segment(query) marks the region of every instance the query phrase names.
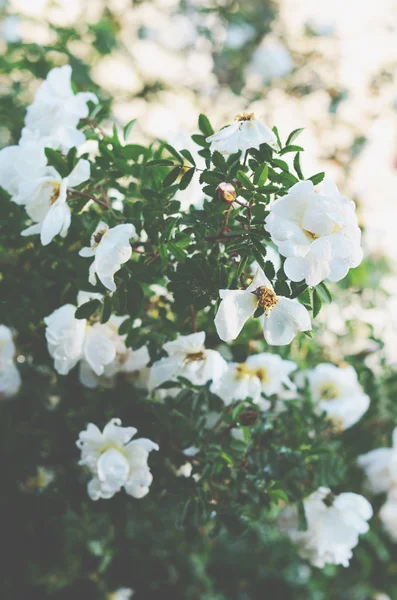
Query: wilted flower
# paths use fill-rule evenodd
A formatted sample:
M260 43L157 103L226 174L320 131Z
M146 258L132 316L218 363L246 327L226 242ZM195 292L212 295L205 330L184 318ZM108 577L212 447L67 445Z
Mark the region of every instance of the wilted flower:
M258 269L252 283L244 290L220 290L219 295L222 300L215 318L215 324L219 337L224 341L230 341L236 339L246 322L255 312L258 307L264 308L264 313L261 319L265 339L269 345L286 345L290 343L298 332L312 330L311 321L308 311L298 300L276 295L270 282L266 277L262 270Z
M397 485L397 428L394 428L392 436L392 448L378 448L358 457L358 464L364 469L368 482L370 488L373 493L380 493L388 491L392 486Z
M230 155L240 151L244 153L248 150L252 148L258 149L261 144L267 143L274 149L278 149L277 140L274 134L266 125L255 119L253 113L243 113L235 117L236 123L226 127L215 134L207 138L207 142L211 143L210 148L212 152L217 151L225 155Z
M225 182L221 182L216 189L217 194L219 199L228 204L232 204L236 199L236 190L232 184Z
M158 445L148 439L142 438L131 441L137 430L133 427L121 427L121 419L114 418L110 420L102 432L92 423L88 424L87 429L81 432L76 444L81 451L81 459L78 463L88 467L93 476L88 485L88 494L93 501L100 498L109 499L123 487L128 494L136 498L141 498L147 495L153 478L147 463L149 453L153 450L159 450Z
M318 364L312 371L306 373L308 379L311 396L314 403L319 412L325 411L330 420L339 428L343 430L353 426L363 415L368 410L370 402L369 396L365 394L361 386L358 381L357 374L352 366L348 366L340 368L328 363Z
M301 557L306 559L314 566L322 568L327 564L335 564L347 567L352 556L352 550L358 543L359 535L367 532L369 528L367 521L371 518L373 513L371 505L363 496L353 493L343 493L335 497L328 488L321 487L305 499L303 503L307 524L307 531L298 531L298 512L296 506L288 506L280 513L279 520L280 529L296 544Z
M80 249L79 255L83 257L94 257L94 262L90 265L89 274L89 281L92 285L96 284L95 274L104 286L113 292L117 290L114 280L114 275L121 267L121 265L128 261L132 254L132 249L129 241L131 237L135 235L135 227L131 224L124 224L109 228L107 224L101 221L98 225L91 238L91 246Z
M358 226L354 203L341 195L336 185L329 180L325 180L317 192L310 180L298 182L289 190L288 194L275 201L271 207L271 213L266 219L265 228L271 235L272 239L283 256L287 257L283 267L289 279L296 282L304 280L308 286L314 286L326 279L338 281L345 277L349 269L360 264L363 254L360 244L361 232Z
M214 381L221 377L222 373L227 369L227 363L217 351L205 349L204 345L205 339L205 332L200 332L185 336L180 336L175 340L164 344L163 349L167 352L168 356L161 359L153 364L151 371L149 382L149 387L151 391L165 382L174 380L180 376L186 378L195 385L203 385L208 381Z
M255 355L249 356L244 363L231 363L221 378L212 384L211 391L216 394L223 400L225 404L229 404L237 400L243 400L249 397L255 402L261 404L261 408L268 408L269 404L261 400L262 393L268 396L281 392L283 385L294 386L287 376L296 369L296 364L291 361L283 360L278 355L267 353L261 353Z
M21 382L19 371L14 363L15 351L15 346L12 337L12 333L10 329L4 325L0 325L0 398L8 398L14 396L20 388Z
M77 186L90 178L90 164L87 160L81 159L67 178L62 178L53 167L47 167L33 179L28 179L19 185L18 194L12 199L18 204L24 205L27 213L32 220L37 222L23 231L22 235L27 236L39 233L42 245L48 245L56 235L66 236L71 220L71 212L67 202L67 195L68 187Z
M22 139L31 132L39 132L42 137L46 136L55 139L62 151L67 151L72 147L81 145L85 140L84 134L76 128L82 118L88 117L89 113L87 105L89 101L96 103L98 102L96 95L90 92L82 92L74 94L71 83L72 68L68 64L61 67L52 69L48 74L46 79L37 90L33 103L28 107L25 122L25 127L22 133Z

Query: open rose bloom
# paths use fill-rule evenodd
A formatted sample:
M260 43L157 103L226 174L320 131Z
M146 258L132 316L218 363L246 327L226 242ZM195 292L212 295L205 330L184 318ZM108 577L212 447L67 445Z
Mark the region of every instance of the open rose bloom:
M251 148L258 149L260 145L266 143L277 150L277 140L274 133L264 124L254 118L254 113L243 113L236 116L234 124L226 127L215 134L207 138L207 142L211 144L210 148L212 152L217 151L227 156L236 153L240 151L244 153Z

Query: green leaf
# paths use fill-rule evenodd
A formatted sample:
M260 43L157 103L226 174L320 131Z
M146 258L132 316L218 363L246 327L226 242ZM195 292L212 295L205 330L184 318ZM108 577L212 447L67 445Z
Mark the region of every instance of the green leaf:
M285 502L288 502L288 497L285 491L284 491L280 489L272 489L269 493L272 501L276 501L281 500Z
M276 158L275 158L270 162L280 168L282 171L289 172L289 167L287 163L283 160Z
M122 149L122 153L124 158L131 160L137 161L140 156L146 153L146 149L144 146L136 144L126 144Z
M312 181L314 185L316 185L322 182L325 176L325 174L324 172L320 172L316 174L308 178L308 179Z
M289 146L300 134L300 133L304 131L304 128L300 128L293 130L288 137L286 142L286 146Z
M97 299L93 299L83 304L76 309L75 316L76 319L87 319L93 315L101 306L101 302Z
M148 167L161 166L173 166L175 165L174 161L167 159L155 159L157 160L152 160L146 163L147 168Z
M176 181L179 176L181 172L182 167L181 166L177 166L171 170L164 179L163 182L163 187L167 187L171 185Z
M302 500L297 503L298 521L298 531L305 531L308 529L308 525L304 506L303 502Z
M263 165L259 165L256 169L254 173L254 176L253 183L260 187L263 186L266 181L268 177L268 166L269 165L265 164Z
M184 149L180 151L183 157L187 159L192 166L196 166L195 160L189 150L185 149Z
M237 179L247 188L251 190L255 190L255 187L249 178L243 171L239 170L237 173Z
M265 264L264 270L265 274L271 282L275 277L275 269L273 263L270 261L266 261Z
M322 299L324 301L327 303L331 303L332 301L332 295L330 291L324 282L321 282L320 284L315 287L316 291L318 292Z
M282 148L282 145L279 134L278 129L275 125L272 129L272 130L275 135L280 149Z
M288 146L287 146L280 151L280 155L283 155L292 152L300 152L304 151L304 148L300 146L294 145L290 145Z
M227 164L225 159L221 153L217 151L214 151L211 158L213 165L223 173L227 172Z
M133 322L134 321L130 318L126 318L121 324L118 330L119 335L127 335L130 330L132 326Z
M187 256L187 253L180 247L175 243L173 242L168 242L168 249L170 253L174 255L174 256L177 260L182 261L186 260Z
M127 123L123 130L123 137L125 141L126 141L136 121L136 119L132 119L131 121Z
M200 114L198 120L198 125L201 132L207 137L208 137L214 134L214 131L209 120L207 116L203 114Z
M187 170L182 177L182 178L179 184L179 189L182 190L186 189L190 183L193 177L195 170L194 168Z
M202 147L207 148L209 144L206 141L206 137L198 134L195 134L191 136L192 140L198 145Z
M144 295L143 290L139 283L135 281L130 281L127 285L127 311L131 319L135 319L139 314L141 310L143 303Z
M68 176L68 165L65 159L60 152L56 151L51 148L45 148L45 154L47 158L48 165L54 167L57 172L63 177Z
M181 155L174 147L167 143L164 143L164 148L182 164L184 163L183 157Z
M316 289L315 287L313 290L312 298L313 312L313 318L317 317L321 309L322 305L322 300L320 295Z
M300 155L301 154L297 153L294 158L293 164L296 172L300 180L303 180L304 178L301 167L300 162Z
M106 295L104 298L101 315L100 320L101 323L106 323L109 319L111 315L112 311L112 298L110 295Z

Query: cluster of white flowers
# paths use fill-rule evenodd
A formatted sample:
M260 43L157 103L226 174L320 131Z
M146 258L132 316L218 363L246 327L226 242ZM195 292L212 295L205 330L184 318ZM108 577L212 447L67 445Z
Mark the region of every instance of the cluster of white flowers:
M18 392L21 382L19 371L15 365L14 359L15 357L15 347L10 329L4 325L0 325L0 398L8 398L13 396Z
M326 279L336 282L345 277L349 268L359 266L363 256L360 243L361 233L355 212L355 204L341 195L336 185L329 180L325 180L316 190L311 180L297 182L285 196L278 199L272 204L270 214L266 219L265 229L270 233L272 241L276 244L281 254L286 257L284 265L285 273L290 280L296 282L305 281L308 286L314 286Z
M381 508L379 514L380 519L385 529L393 541L397 542L397 428L395 428L392 435L392 448L378 448L358 457L358 464L363 468L367 478L368 487L374 494L387 493L386 501Z
M306 559L314 566L322 568L327 564L341 565L347 567L352 556L352 549L357 545L360 535L366 533L369 528L367 521L371 518L373 513L371 505L363 496L353 493L343 493L335 497L328 488L321 487L304 500L303 505L308 529L304 531L299 530L299 522L297 506L288 506L279 514L279 524L281 531L287 534L297 546L300 556Z
M325 411L328 417L338 429L344 430L352 426L359 421L359 420L368 409L370 404L370 398L363 390L358 381L357 374L352 366L337 367L328 363L318 364L313 370L301 374L306 376L308 380L311 397L316 408L320 413Z
M67 152L70 148L80 146L85 140L84 134L77 129L80 120L87 117L89 113L87 105L88 101L97 102L97 97L91 93L73 93L71 82L72 69L68 64L50 71L46 79L37 90L33 103L28 107L21 138L17 146L11 146L0 151L0 184L10 195L14 202L25 207L28 216L33 224L23 231L22 235L40 234L42 245L48 245L56 235L65 236L70 226L71 214L67 201L68 188L79 185L90 178L90 165L88 160L80 159L70 174L64 179L53 167L48 166L45 151L46 147Z
M49 351L54 360L54 368L60 375L67 375L74 366L80 362L80 378L82 383L88 387L96 387L100 381L105 381L112 378L120 372L133 374L142 370L150 361L148 349L144 346L134 351L125 346L125 336L118 335L118 330L121 324L129 316L119 316L112 315L107 323L94 322L75 318L76 306L71 304L66 304L56 310L44 320L46 327L45 333ZM77 300L78 307L92 299L103 300L100 294L84 292L79 292Z
M88 424L87 429L81 432L76 443L81 452L80 464L86 466L92 474L92 478L88 485L88 494L93 501L101 498L108 499L112 497L124 487L127 494L137 498L141 498L147 495L153 478L147 463L149 453L153 450L159 450L158 445L148 439L142 438L131 440L137 431L135 427L121 427L121 419L114 418L110 420L102 432L92 423Z

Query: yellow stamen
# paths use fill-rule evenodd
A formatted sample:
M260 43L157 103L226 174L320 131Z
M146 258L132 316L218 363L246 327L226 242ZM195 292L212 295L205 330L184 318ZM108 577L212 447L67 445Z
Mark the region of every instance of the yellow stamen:
M258 306L264 308L267 315L278 302L277 296L273 290L265 286L262 286L258 288L253 293L257 296L258 300Z
M254 113L248 113L244 112L236 115L234 120L241 122L244 121L250 121L254 119L255 118Z
M59 197L60 193L60 183L58 182L54 182L53 185L53 190L50 199L50 203L51 205L54 204Z
M187 354L185 360L187 362L191 362L200 361L204 360L204 352L202 351L198 351L200 352L191 353Z
M340 395L340 391L338 387L334 384L332 383L324 383L320 388L319 392L322 399L327 400L332 400L338 398Z

